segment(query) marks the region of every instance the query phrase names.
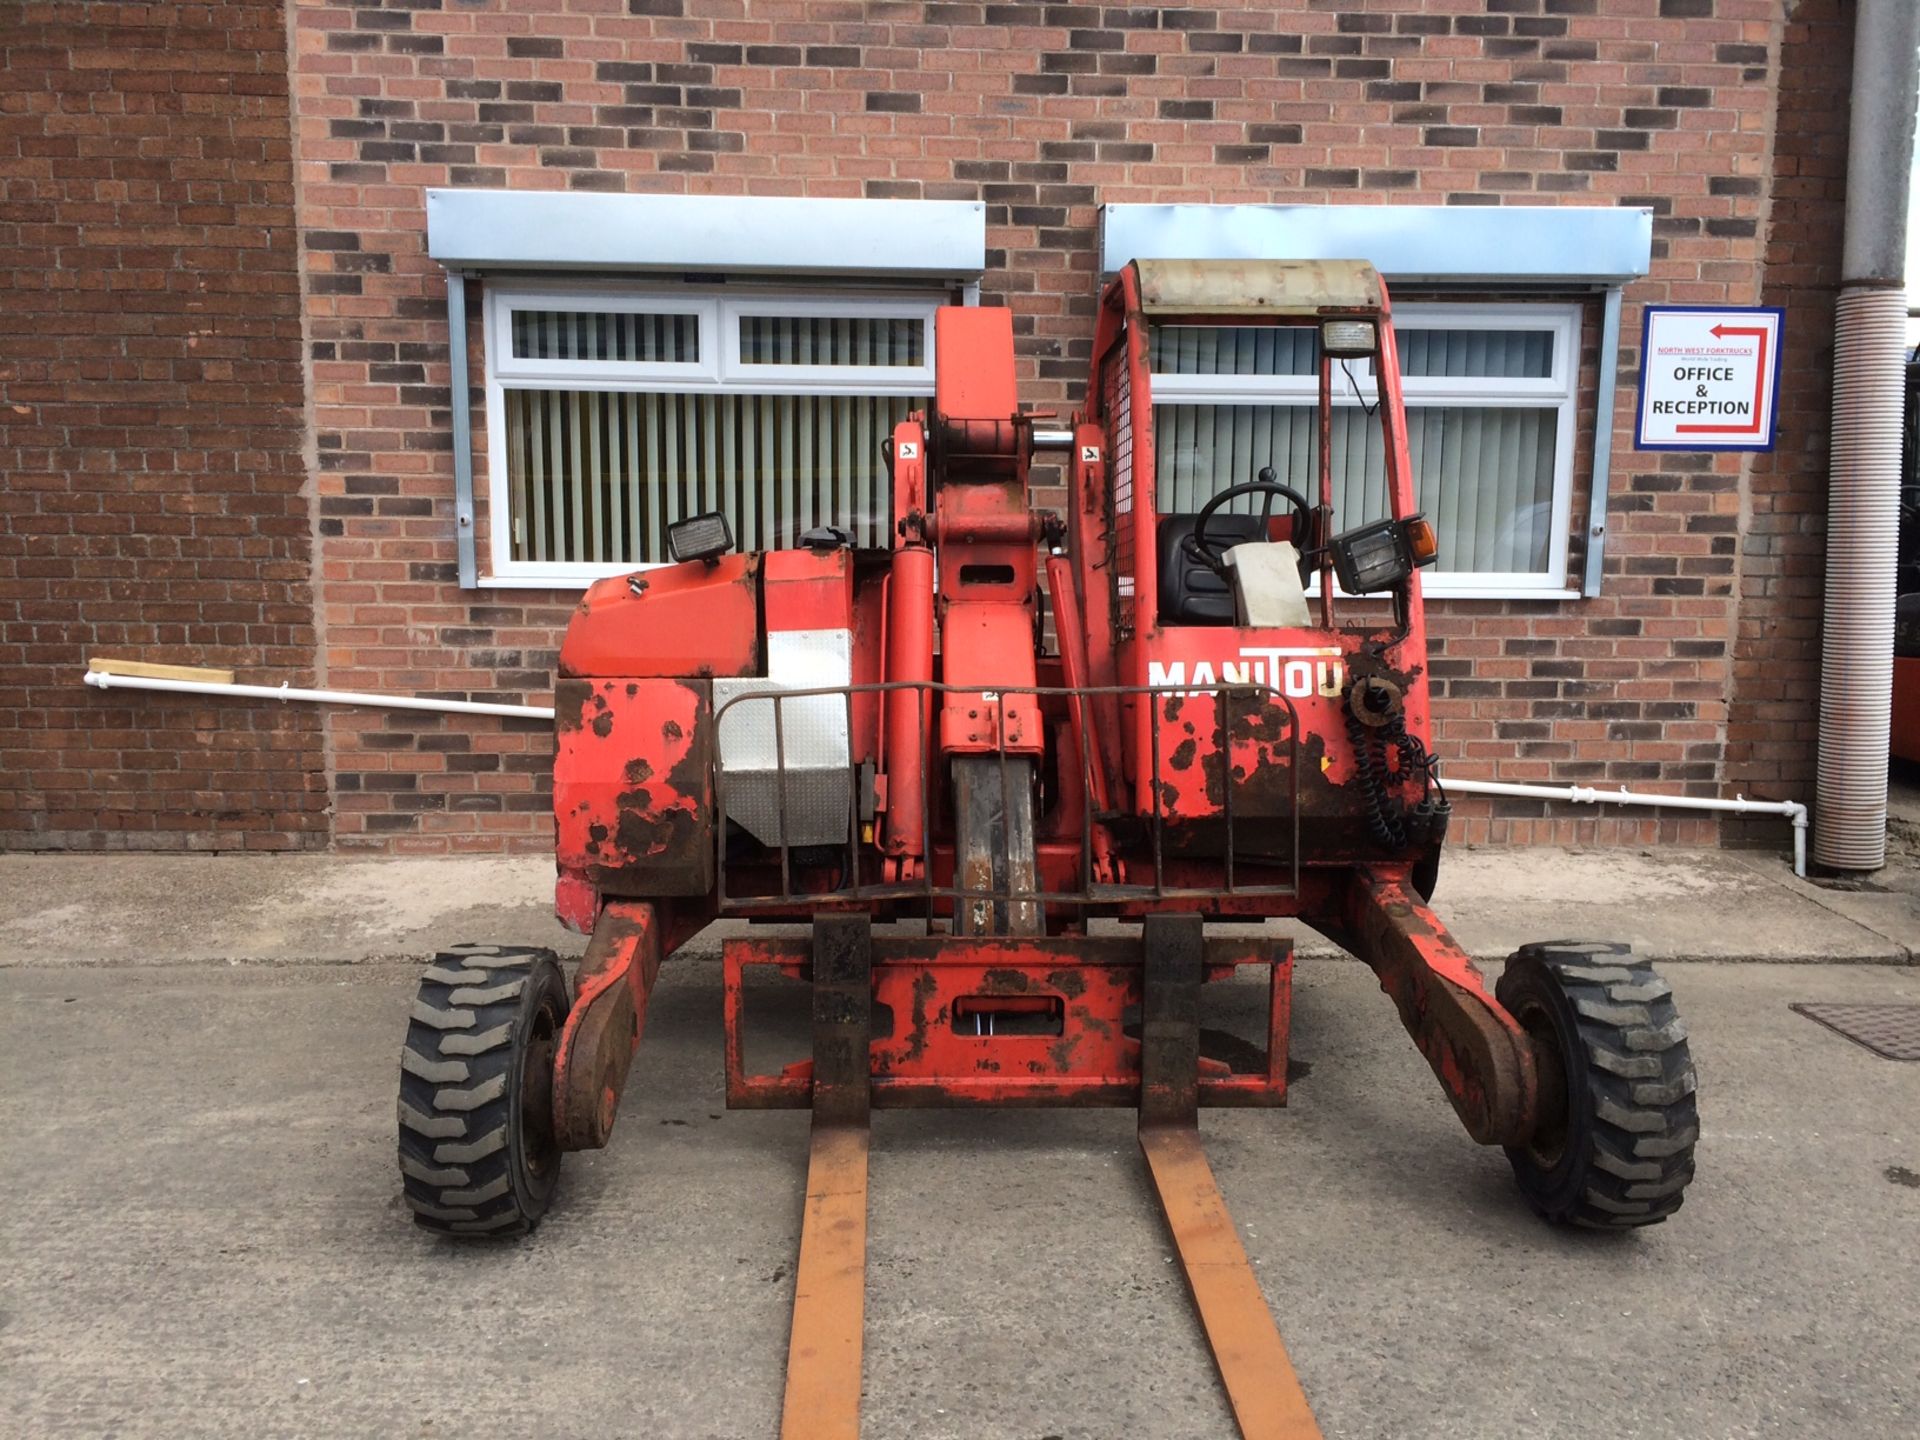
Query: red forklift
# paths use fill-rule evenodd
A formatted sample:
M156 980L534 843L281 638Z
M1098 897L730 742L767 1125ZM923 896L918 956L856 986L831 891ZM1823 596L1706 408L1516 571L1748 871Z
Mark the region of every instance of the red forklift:
M441 955L423 977L402 1057L399 1146L406 1197L419 1224L454 1235L522 1235L548 1210L564 1152L607 1144L661 962L716 918L765 923L724 939L725 1083L729 1106L811 1108L813 1125L783 1434L857 1432L869 1110L891 1106L1136 1106L1141 1143L1235 1413L1246 1435L1318 1434L1201 1149L1200 1106L1285 1103L1292 947L1281 936L1208 933L1207 924L1299 917L1370 965L1474 1141L1504 1147L1525 1201L1549 1221L1617 1231L1661 1222L1680 1207L1697 1135L1693 1066L1668 985L1620 944L1530 944L1511 958L1492 993L1429 905L1450 814L1432 740L1421 570L1438 552L1415 491L1387 287L1365 262L1133 262L1103 289L1084 404L1066 426L1019 411L1010 313L950 306L936 316L936 399L891 434L892 544L866 551L826 528L784 551L737 554L724 514L684 519L669 536L675 564L596 583L566 632L556 688L557 913L591 940L571 986L551 952L474 946ZM1316 357L1318 442L1306 473L1217 474L1197 510L1162 504L1151 361L1157 338L1187 327L1285 328ZM1335 387L1360 360L1375 379L1385 501L1378 515L1335 515ZM812 1057L763 1074L745 1064L748 978L759 971L811 987ZM1246 971L1266 981L1266 1026L1253 1056L1209 1054L1199 1026L1202 988ZM1068 496L1060 513L1034 504L1035 457L1059 458Z

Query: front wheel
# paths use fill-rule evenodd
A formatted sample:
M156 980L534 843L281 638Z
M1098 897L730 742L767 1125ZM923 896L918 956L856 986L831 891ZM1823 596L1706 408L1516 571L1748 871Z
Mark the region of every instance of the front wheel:
M468 944L440 953L421 978L401 1059L399 1161L407 1203L421 1226L448 1234L514 1236L532 1231L546 1211L556 1187L561 1158L553 1116L553 1074L556 1049L569 1006L566 982L552 951Z
M1669 985L1645 962L1635 961L1627 945L1599 942L1554 942L1524 946L1512 957L1495 987L1496 998L1523 1026L1533 1043L1540 1076L1540 1125L1526 1146L1506 1148L1520 1189L1532 1208L1549 1221L1599 1229L1624 1229L1659 1223L1678 1210L1694 1173L1694 1149L1698 1134L1695 1070Z

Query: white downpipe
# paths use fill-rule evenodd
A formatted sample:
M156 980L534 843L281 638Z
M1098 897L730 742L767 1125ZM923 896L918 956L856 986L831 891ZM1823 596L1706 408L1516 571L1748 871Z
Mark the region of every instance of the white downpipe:
M1447 793L1463 793L1605 805L1631 805L1740 814L1770 814L1785 817L1793 824L1794 874L1804 877L1806 873L1806 840L1809 822L1807 805L1793 801L1752 801L1739 796L1729 799L1669 795L1625 790L1606 790L1577 786L1567 787L1443 778L1442 783Z
M1885 864L1888 768L1906 322L1904 286L1909 179L1914 143L1920 12L1912 0L1860 0L1856 7L1841 281L1834 323L1834 377L1816 794L1815 860L1836 870L1875 870Z
M1821 822L1815 836L1815 858L1833 869L1871 871L1885 864L1888 777L1899 520L1899 484L1907 322L1905 294L1892 288L1861 286L1844 288L1836 308L1831 467L1816 799Z
M436 699L365 692L298 688L283 684L279 687L130 676L90 670L84 678L86 684L105 690L117 688L327 704L354 705L376 708L503 716L507 718L553 720L555 712L551 707L544 707Z

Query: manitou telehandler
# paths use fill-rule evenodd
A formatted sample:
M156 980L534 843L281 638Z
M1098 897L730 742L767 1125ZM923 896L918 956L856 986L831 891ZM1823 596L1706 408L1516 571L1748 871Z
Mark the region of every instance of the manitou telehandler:
M1277 1106L1286 1100L1291 948L1282 937L1208 936L1205 923L1299 916L1371 966L1474 1140L1504 1147L1525 1198L1546 1219L1605 1229L1648 1225L1675 1212L1694 1168L1694 1072L1667 985L1618 944L1525 946L1491 993L1428 905L1449 813L1433 752L1420 568L1435 558L1435 528L1417 512L1387 288L1364 262L1139 262L1104 287L1085 402L1068 427L1019 413L1010 312L957 306L936 312L934 403L886 441L893 501L887 548L855 549L837 529L808 531L793 549L736 554L724 514L691 515L670 532L675 563L594 584L564 637L556 689L557 913L591 939L571 989L552 953L476 946L441 955L423 978L403 1052L398 1141L406 1196L421 1225L455 1234L518 1235L548 1209L563 1152L606 1144L662 960L716 918L812 926L808 939L741 930L723 941L726 1094L731 1107L811 1107L813 1137L789 1361L785 1434L851 1433L857 1425L870 1106L1137 1105L1140 1139L1236 1415L1247 1435L1312 1434L1312 1420L1197 1140L1198 1105ZM1151 392L1155 361L1204 327L1228 327L1254 357L1283 343L1318 380L1314 443L1173 486ZM811 984L813 1058L764 1075L745 1066L743 999L756 966ZM1198 1023L1201 987L1249 967L1269 982L1264 1055L1238 1066L1206 1052ZM1035 452L1063 451L1065 513L1035 507L1029 481ZM1334 435L1371 472L1336 479ZM1335 493L1367 497L1343 530Z

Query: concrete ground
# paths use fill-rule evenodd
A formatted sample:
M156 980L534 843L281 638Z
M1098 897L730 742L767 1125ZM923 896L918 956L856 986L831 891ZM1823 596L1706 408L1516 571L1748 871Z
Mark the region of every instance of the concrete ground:
M506 1248L451 1246L406 1224L393 1158L393 1092L415 966L398 961L462 938L546 939L543 862L0 857L0 1149L11 1185L0 1219L0 1433L29 1436L759 1437L776 1433L804 1172L805 1116L724 1111L719 1066L720 989L711 937L665 972L612 1147L569 1160L556 1210L533 1239ZM1469 1143L1367 971L1349 960L1309 958L1297 968L1293 1058L1307 1065L1284 1112L1210 1112L1202 1122L1220 1182L1328 1437L1902 1437L1920 1412L1920 1065L1884 1061L1787 1010L1796 999L1920 1003L1915 904L1897 876L1851 892L1801 885L1767 856L1462 851L1449 857L1441 907L1478 955L1560 933L1631 937L1649 954L1748 957L1750 964L1668 964L1701 1075L1700 1179L1669 1224L1627 1237L1555 1233L1523 1212L1500 1155ZM1130 1113L886 1113L875 1118L864 1419L871 1437L1202 1437L1234 1434L1134 1144ZM789 1045L805 1035L798 990L769 1016ZM1235 1028L1252 1020L1254 990L1224 996Z

